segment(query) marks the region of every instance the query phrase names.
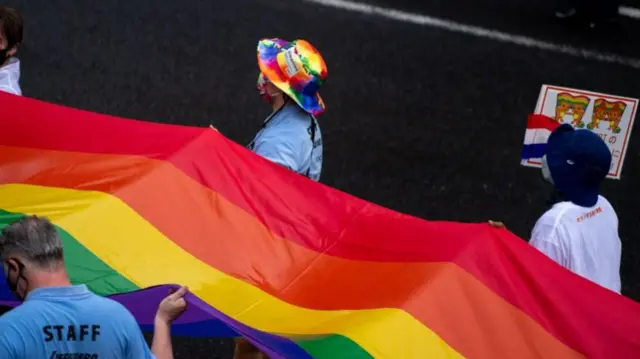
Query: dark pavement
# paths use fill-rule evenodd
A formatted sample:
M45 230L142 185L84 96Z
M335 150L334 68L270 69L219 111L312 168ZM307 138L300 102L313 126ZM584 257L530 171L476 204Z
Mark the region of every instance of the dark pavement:
M23 63L23 92L28 96L83 109L139 119L199 126L213 124L228 137L246 144L269 111L254 91L257 74L255 47L260 37L305 38L322 52L329 67L329 79L321 91L329 109L320 119L325 141L324 183L376 203L424 218L475 222L495 219L504 221L509 228L524 239L543 210L550 191L537 169L520 167L519 159L527 114L533 110L541 84L547 83L640 98L640 70L538 50L426 27L336 10L301 1L247 0L223 1L199 0L114 0L108 1L52 0L38 2L10 0L5 2L22 10L27 23ZM615 28L592 31L560 24L551 17L552 2L504 0L440 0L427 2L407 0L372 0L368 2L567 45L639 58L640 21L623 17ZM603 191L618 211L623 247L623 294L640 301L640 220L640 197L636 186L640 177L640 128L636 124L620 181L608 180ZM176 339L178 358L225 358L231 347L229 341Z
M532 37L541 40L613 53L624 56L640 57L640 48L637 44L640 31L640 19L636 19L620 16L615 24L606 24L595 30L591 31L582 26L577 26L572 22L560 22L554 16L554 10L558 1L548 0L438 0L423 1L411 0L363 0L364 3L426 15L510 33ZM640 0L623 0L624 5L640 9Z

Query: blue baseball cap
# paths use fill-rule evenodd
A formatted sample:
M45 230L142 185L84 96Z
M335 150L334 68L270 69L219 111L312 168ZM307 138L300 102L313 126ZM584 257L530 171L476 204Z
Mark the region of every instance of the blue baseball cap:
M580 206L589 207L595 205L598 199L600 185L609 172L612 161L611 151L603 140L592 131L584 129L574 129L571 125L563 124L553 131L548 140L546 150L546 161L554 184L557 190L563 194L564 198Z

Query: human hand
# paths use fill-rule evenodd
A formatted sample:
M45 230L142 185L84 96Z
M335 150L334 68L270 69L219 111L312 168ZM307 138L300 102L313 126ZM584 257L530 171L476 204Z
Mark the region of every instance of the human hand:
M156 318L166 323L170 323L178 317L183 313L187 306L187 303L183 296L188 292L188 288L185 286L181 286L177 291L171 290L169 295L163 299L159 305L156 315Z
M218 132L220 132L216 129L218 128L216 128L212 125L210 125L209 128L214 130Z
M490 226L494 228L505 229L506 227L503 222L489 220L488 223Z

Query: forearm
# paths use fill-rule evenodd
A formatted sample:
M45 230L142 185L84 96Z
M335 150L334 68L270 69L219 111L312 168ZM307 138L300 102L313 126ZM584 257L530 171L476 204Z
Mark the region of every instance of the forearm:
M171 325L170 321L162 319L156 316L154 324L154 332L151 351L157 359L173 359L173 354L171 338L171 333L170 329Z

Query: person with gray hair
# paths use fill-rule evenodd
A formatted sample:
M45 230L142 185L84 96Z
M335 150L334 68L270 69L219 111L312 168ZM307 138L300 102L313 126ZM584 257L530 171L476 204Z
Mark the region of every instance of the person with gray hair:
M183 287L167 296L160 304L156 315L152 348L150 350L137 323L130 312L118 302L93 294L84 284L72 285L65 269L63 246L55 226L46 219L33 216L27 216L5 227L0 236L0 257L8 286L22 304L0 317L0 359L58 358L143 359L173 359L170 331L170 325L186 308L185 294L188 288Z

